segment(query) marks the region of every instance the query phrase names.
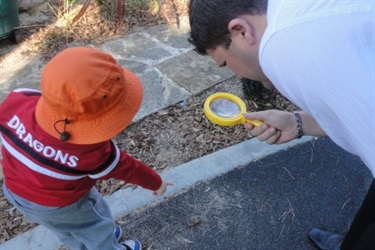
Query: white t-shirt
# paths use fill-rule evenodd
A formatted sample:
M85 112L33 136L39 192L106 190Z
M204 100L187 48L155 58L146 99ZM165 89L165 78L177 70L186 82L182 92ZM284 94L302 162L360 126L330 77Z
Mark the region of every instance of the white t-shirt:
M301 1L281 0L268 0L267 28L261 41L259 57L261 66L265 74L280 92L291 101L314 117L321 127L333 141L346 150L359 156L369 168L375 177L375 38L375 25L374 0L355 0L351 1L337 0L305 0Z

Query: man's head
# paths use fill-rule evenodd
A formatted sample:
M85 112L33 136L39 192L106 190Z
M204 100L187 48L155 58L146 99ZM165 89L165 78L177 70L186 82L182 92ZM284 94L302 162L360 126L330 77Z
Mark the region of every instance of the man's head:
M247 15L261 15L266 13L267 9L267 0L190 0L189 7L189 18L191 31L190 32L189 42L194 46L195 51L202 55L207 55L207 49L213 49L219 46L229 47L231 42L230 32L228 28L230 21L240 16Z
M113 57L96 49L79 47L64 50L49 61L43 70L41 80L41 87L42 95L37 104L35 114L38 124L50 135L61 140L76 144L92 144L108 140L122 131L132 120L139 108L142 100L143 93L140 81L133 73L119 65Z
M189 13L191 30L190 33L189 42L194 46L194 50L200 54L211 56L220 67L227 66L240 77L260 81L268 88L274 87L269 82L267 78L262 71L259 61L259 50L260 42L267 25L266 15L267 7L267 0L256 0L252 1L236 0L191 0L189 6Z

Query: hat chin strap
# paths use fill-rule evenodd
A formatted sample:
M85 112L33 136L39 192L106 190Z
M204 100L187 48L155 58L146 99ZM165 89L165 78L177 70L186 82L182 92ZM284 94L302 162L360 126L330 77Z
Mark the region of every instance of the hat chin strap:
M63 141L68 141L70 139L71 135L71 134L66 131L66 125L69 124L70 124L70 120L68 118L64 118L66 119L56 121L54 124L54 128L57 133L59 133L60 137L60 140ZM61 123L59 122L64 122L64 130L65 131L61 132L56 128L56 124Z

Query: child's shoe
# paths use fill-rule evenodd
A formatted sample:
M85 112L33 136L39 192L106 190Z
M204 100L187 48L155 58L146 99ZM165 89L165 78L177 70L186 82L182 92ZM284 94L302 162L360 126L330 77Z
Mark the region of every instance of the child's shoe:
M137 240L127 240L119 244L122 246L125 246L126 248L126 250L142 250L142 246L140 242Z
M121 237L123 232L122 233L122 228L118 225L117 224L114 230L114 234L118 242L118 239L119 241Z

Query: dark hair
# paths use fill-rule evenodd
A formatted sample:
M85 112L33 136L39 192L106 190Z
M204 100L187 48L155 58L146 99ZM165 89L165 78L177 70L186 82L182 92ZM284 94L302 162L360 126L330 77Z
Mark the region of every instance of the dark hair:
M210 48L216 48L217 46L224 45L227 49L230 45L231 41L228 28L228 25L231 20L241 15L258 15L265 14L267 10L267 0L190 0L189 7L190 35L188 41L194 46L194 50L200 54L205 55L207 54L206 50Z

